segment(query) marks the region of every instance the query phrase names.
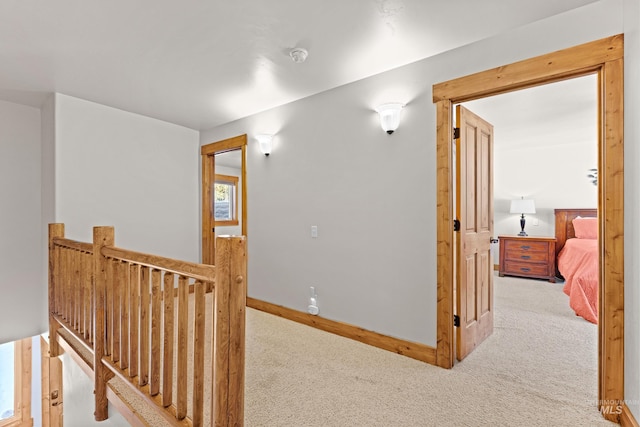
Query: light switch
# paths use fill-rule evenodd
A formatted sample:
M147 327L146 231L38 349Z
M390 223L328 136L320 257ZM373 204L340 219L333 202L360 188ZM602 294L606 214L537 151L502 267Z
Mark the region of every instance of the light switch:
M311 237L313 238L317 238L318 236L318 227L314 225L315 226L311 226Z

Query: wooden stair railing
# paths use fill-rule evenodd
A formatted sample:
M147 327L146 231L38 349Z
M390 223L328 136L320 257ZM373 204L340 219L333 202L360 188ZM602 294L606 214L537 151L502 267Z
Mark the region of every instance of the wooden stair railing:
M205 416L210 414L210 424L217 426L242 426L244 419L244 382L246 281L247 273L245 237L218 237L216 244L216 266L203 265L131 251L114 247L114 227L94 227L93 244L64 239L64 224L51 224L49 228L49 297L51 349L52 357L60 354L55 338L59 328L65 328L93 351L96 421L108 418L107 382L114 376L124 379L134 393L140 396L172 425L204 426ZM205 345L208 339L210 343L212 394L210 413L206 413L204 406L205 380ZM205 301L209 292L213 302L212 314L207 316ZM192 384L191 399L187 399L188 383ZM212 332L205 337L208 323Z

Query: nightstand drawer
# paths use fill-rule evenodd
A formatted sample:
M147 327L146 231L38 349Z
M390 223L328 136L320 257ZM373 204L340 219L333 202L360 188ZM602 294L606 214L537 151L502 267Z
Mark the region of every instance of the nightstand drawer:
M505 259L513 261L519 261L535 263L547 263L549 259L549 253L547 244L545 247L545 252L533 251L514 250L508 249L506 250Z
M524 242L516 240L505 240L503 243L507 252L513 251L536 252L548 252L549 246L549 242L539 241Z
M537 276L545 276L549 275L549 268L547 264L536 264L523 262L513 261L504 261L504 274L528 275Z

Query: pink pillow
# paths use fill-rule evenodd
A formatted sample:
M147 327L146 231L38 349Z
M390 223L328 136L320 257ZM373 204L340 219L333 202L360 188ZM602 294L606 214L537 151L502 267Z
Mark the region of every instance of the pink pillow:
M594 217L577 217L572 221L574 229L576 238L583 239L597 239L598 224L598 220Z

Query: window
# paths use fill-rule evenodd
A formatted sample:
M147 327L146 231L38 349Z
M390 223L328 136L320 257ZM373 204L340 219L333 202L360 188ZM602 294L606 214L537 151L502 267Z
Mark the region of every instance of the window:
M15 357L14 342L9 342L4 344L0 345L0 425L2 425L3 421L13 417L15 412L14 401L14 364Z
M31 337L19 341L11 342L0 345L0 427L12 427L33 426L31 416Z
M215 226L230 226L239 224L238 217L238 177L233 176L216 174L212 197L215 222Z

